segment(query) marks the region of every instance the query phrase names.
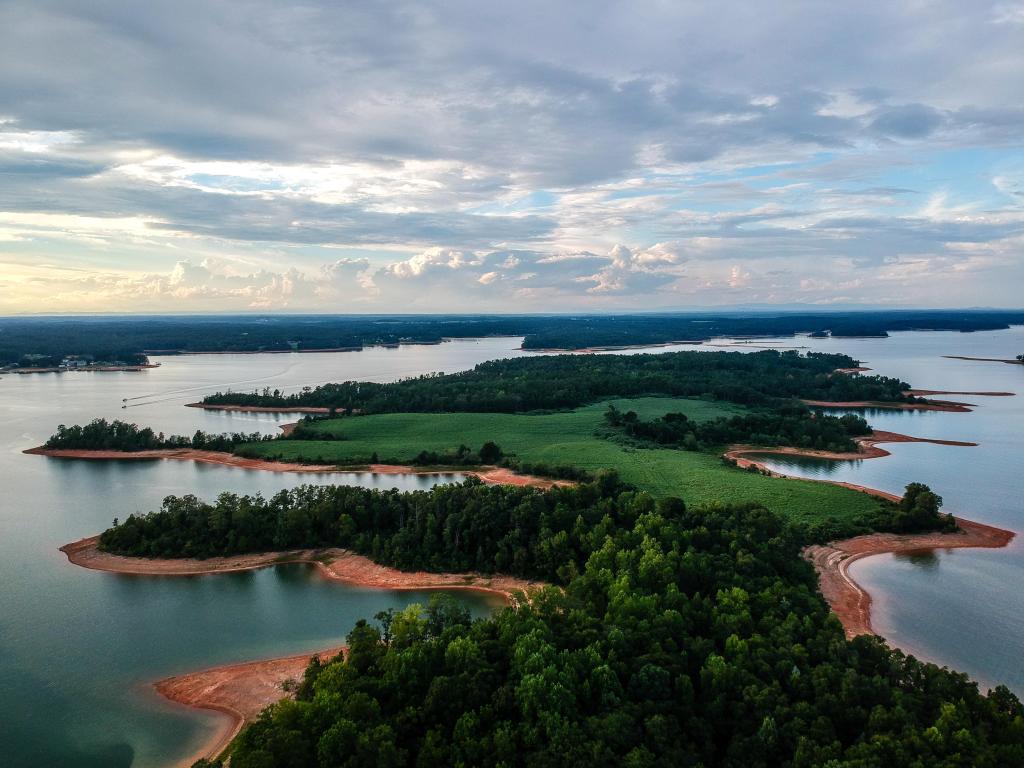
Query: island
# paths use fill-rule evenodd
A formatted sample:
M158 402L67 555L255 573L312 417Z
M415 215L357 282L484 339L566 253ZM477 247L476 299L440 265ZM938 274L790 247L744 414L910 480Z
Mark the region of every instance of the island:
M560 355L486 363L466 373L420 377L388 384L346 382L319 387L294 397L272 392L221 393L210 404L324 408L275 438L234 435L163 436L119 421L64 427L38 453L69 456L174 458L159 452L199 451L290 468L370 467L380 462L415 468L473 470L487 466L549 479L547 486L466 481L408 493L341 486L301 486L269 497L223 493L212 501L177 495L65 550L72 562L126 572L174 574L256 567L302 558L328 570L348 561L447 585L517 584L523 596L488 618L474 620L445 599L362 620L328 657L296 657L273 666L210 671L160 685L170 696L215 708L250 675L288 683L268 709L243 713L246 724L222 751L224 735L197 764L233 766L492 765L818 765L935 764L1008 765L1024 763L1024 707L1005 686L984 693L967 676L908 656L870 633L869 606L836 587L846 559L905 546L1004 546L1014 535L945 514L939 494L913 482L900 497L823 482L777 477L758 458L776 452L885 460L879 443L915 438L875 431L863 416L820 408L854 402L928 406L905 381L840 371L862 367L852 357L769 351L749 353L715 352L603 357Z

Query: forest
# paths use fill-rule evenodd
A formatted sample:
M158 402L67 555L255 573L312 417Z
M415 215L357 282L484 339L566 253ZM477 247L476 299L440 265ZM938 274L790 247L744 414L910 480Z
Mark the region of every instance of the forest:
M834 375L836 369L857 367L857 361L845 355L767 350L753 353L731 352L686 352L628 355L553 355L490 361L462 373L426 375L390 383L356 382L330 383L289 395L269 388L259 392L220 392L204 397L203 404L284 407L312 406L367 413L406 412L490 412L509 413L572 408L609 397L626 397L650 394L705 397L746 405L772 405L794 398L835 401L896 401L905 399L909 384L889 377Z
M231 749L232 768L474 765L719 766L1004 766L1024 763L1024 708L1004 686L985 695L964 675L915 660L869 636L849 642L819 594L813 569L800 556L802 533L756 504L689 508L679 499L654 500L605 474L592 483L550 491L465 484L403 494L354 488L304 488L280 493L269 501L226 494L208 506L191 497L167 500L160 512L127 520L104 533L103 546L111 551L183 556L190 552L221 553L255 547L346 545L403 568L494 569L562 584L539 593L530 603L472 622L464 612L444 602L379 614L375 623L360 622L349 635L346 659L310 665L295 700L281 700L241 733Z
M102 418L97 418L85 425L58 426L57 432L46 441L44 448L51 449L109 450L132 452L165 449L192 448L215 451L229 451L241 444L264 442L274 439L274 435L265 435L258 432L213 434L197 430L191 437L176 435L166 436L149 428L118 420L108 421Z
M439 343L446 339L497 336L524 336L524 349L580 349L592 347L658 344L674 341L703 341L718 336L789 336L800 333L814 333L819 336L883 336L895 330L944 330L967 331L1000 329L1024 322L1023 312L991 311L913 310L816 313L673 313L597 315L287 315L12 317L0 318L0 365L56 365L64 356L73 355L104 361L144 362L147 354L175 354L181 352L282 352L321 349L358 349L370 345L395 345L409 343Z
M709 447L736 444L748 444L762 446L790 446L809 449L852 453L858 448L854 438L870 434L872 429L862 417L850 413L839 417L814 412L798 401L790 401L775 411L723 417L705 421L691 421L684 413L668 413L656 419L641 420L634 411L622 412L610 405L604 416L607 423L638 442L673 446L689 450L703 450Z

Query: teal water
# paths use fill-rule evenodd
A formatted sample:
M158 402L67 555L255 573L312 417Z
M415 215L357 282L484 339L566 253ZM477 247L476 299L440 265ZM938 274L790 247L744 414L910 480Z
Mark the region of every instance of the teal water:
M967 334L924 332L894 334L890 339L824 340L800 339L800 344L817 350L846 352L881 374L901 377L920 389L1016 392L1015 397L947 396L978 405L971 413L874 411L865 415L874 427L921 437L978 442L978 447L956 447L926 444L885 444L889 457L851 462L773 459L769 464L778 471L805 477L845 481L897 493L910 481L926 482L944 498L946 511L1024 534L1024 366L946 359L943 355L1008 358L1024 353L1024 326L1005 331ZM876 631L894 644L922 658L965 671L985 687L1003 683L1024 696L1024 554L1024 537L1019 536L1008 548L997 550L968 549L935 551L918 555L879 555L853 563L849 572L873 595L872 624Z
M141 373L0 376L0 766L167 766L193 752L217 724L212 717L165 703L148 686L155 679L212 665L306 651L338 642L358 618L428 598L426 594L360 589L328 582L306 566L283 566L251 573L168 579L103 574L70 566L56 547L105 528L113 518L153 508L169 493L211 496L223 490L270 493L303 482L426 488L434 479L357 473L299 476L179 462L74 462L22 455L22 449L42 443L58 424L83 422L99 416L135 420L170 433L235 430L273 432L291 416L207 412L180 406L216 389L269 387L290 390L327 381L354 379L383 381L426 372L462 370L484 360L519 355L517 339L489 339L351 353L165 357L160 368ZM1024 367L941 359L943 354L1009 357L1024 351L1024 328L979 334L916 333L871 340L779 340L776 344L850 353L882 373L900 376L923 388L1017 391L1016 398L962 398L981 404L973 414L879 412L869 418L877 427L923 436L979 441L978 449L894 444L892 457L852 464L787 466L780 469L898 491L911 479L928 482L947 499L947 508L981 521L1021 530L1024 471L1019 437L1024 429ZM857 563L854 574L875 596L874 624L885 637L921 655L967 671L985 683L1001 681L1024 693L1024 589L1024 551L1016 546L1000 551L962 550L914 558L874 557ZM495 606L487 597L455 594L478 616Z
M310 566L292 565L245 573L169 579L117 575L85 570L67 563L58 546L105 529L114 518L157 507L165 495L189 493L210 497L224 490L269 494L300 483L341 483L409 489L460 479L457 474L437 478L349 473L306 475L253 471L184 462L76 462L21 454L22 449L42 443L59 423L80 423L99 416L129 418L171 433L233 430L272 432L295 416L228 414L181 407L210 389L261 386L294 388L331 379L390 379L437 370L459 370L484 360L516 354L517 339L495 339L325 355L216 355L161 358L162 367L141 373L73 373L0 376L0 764L8 768L168 766L192 753L219 724L215 716L170 705L155 694L149 684L162 677L219 664L302 652L338 643L360 617L371 617L380 610L429 600L429 593L363 589L326 581ZM456 591L455 597L479 616L496 607L493 598ZM139 398L130 409L122 409L122 398Z

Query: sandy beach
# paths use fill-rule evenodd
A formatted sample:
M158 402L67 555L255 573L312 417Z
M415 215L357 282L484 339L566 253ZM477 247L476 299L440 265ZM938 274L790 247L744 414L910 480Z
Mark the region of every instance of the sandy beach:
M857 560L879 554L969 547L998 548L1006 546L1016 536L1013 532L957 517L956 521L961 530L954 533L931 533L909 534L873 533L823 545L813 545L804 550L804 555L814 566L818 574L821 592L841 622L849 639L863 634L873 634L870 615L871 595L854 581L848 571L850 565Z
M23 451L23 453L63 459L86 460L185 460L262 471L308 473L365 472L387 475L409 474L433 475L458 473L476 477L488 484L503 484L546 489L558 486L572 485L571 481L550 479L532 475L518 474L507 468L490 465L442 468L384 464L356 465L324 465L254 459L237 456L231 453L188 448L133 451L74 449L51 449L40 446Z
M892 454L883 448L878 447L880 443L901 443L914 442L963 447L976 447L977 443L961 441L920 438L888 431L874 430L869 436L855 438L858 448L857 452L840 452L804 449L792 447L759 447L740 445L733 446L723 456L736 462L737 466L744 469L753 466L773 476L782 477L790 477L770 469L753 457L765 457L775 455L792 455L827 460L855 460L884 457ZM843 486L861 488L848 483L835 483ZM891 496L878 490L875 495Z
M196 760L216 758L226 749L244 725L256 719L263 709L287 696L285 685L301 681L304 671L314 655L325 661L345 651L344 645L312 653L225 665L164 679L154 683L154 688L165 698L184 706L215 711L226 716L222 725L210 740L193 754L178 763L176 768L189 768Z
M310 563L328 578L359 586L393 590L468 590L495 595L513 606L547 584L502 575L408 572L377 564L368 558L340 548L261 553L204 559L155 559L128 557L100 552L97 535L61 547L70 563L84 568L122 574L150 576L194 576L258 569L286 563ZM299 679L313 655L332 656L343 649L339 646L321 652L221 666L155 682L156 690L168 699L184 705L220 712L230 717L203 748L181 765L186 767L196 760L214 757L222 752L245 724L257 716L262 709L287 695L281 686L285 681Z
M849 638L864 634L873 634L870 619L871 595L851 578L848 572L849 565L859 559L878 554L972 547L997 548L1006 546L1015 536L1013 532L956 517L960 531L953 533L932 533L911 534L873 533L823 545L813 545L804 549L804 555L816 568L822 594L841 622ZM976 446L976 443L918 438L902 434L876 430L869 436L857 440L860 449L854 453L803 450L796 448L763 449L735 446L724 455L742 468L755 467L775 477L794 477L770 470L756 458L774 455L794 455L836 460L852 460L883 457L890 454L877 443L920 442L957 446ZM811 480L845 487L895 502L901 500L899 495L851 483L827 480Z
M93 536L65 545L60 549L72 564L89 569L124 574L158 576L191 576L252 570L288 563L308 563L314 565L328 578L363 587L400 590L462 589L497 595L510 604L516 604L519 595L546 586L541 583L508 576L470 573L452 573L408 572L377 564L368 558L340 548L311 549L258 553L202 559L179 558L155 559L117 555L99 551L99 536Z

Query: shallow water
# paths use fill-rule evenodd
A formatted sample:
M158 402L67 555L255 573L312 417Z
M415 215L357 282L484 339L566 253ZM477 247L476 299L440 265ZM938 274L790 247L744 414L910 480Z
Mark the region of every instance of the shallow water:
M283 566L254 572L174 579L117 575L85 570L68 564L57 547L106 528L114 518L157 507L165 495L189 493L210 497L224 490L267 494L302 483L344 483L380 487L420 488L461 477L377 476L366 473L306 474L273 473L178 461L80 462L23 455L21 450L42 443L59 423L81 423L99 416L130 419L170 433L235 430L272 432L295 416L223 413L180 407L217 388L297 387L334 379L386 380L438 370L459 370L484 360L517 354L517 339L492 339L335 354L181 356L158 358L161 367L144 372L7 375L0 377L0 477L4 481L0 498L0 764L6 767L73 766L77 767L163 766L189 755L218 725L214 716L168 704L148 684L162 677L223 663L303 652L339 643L358 618L371 617L380 610L429 600L429 592L400 592L352 587L326 580L309 566ZM496 606L495 598L458 591L455 597L479 616Z
M941 355L1012 358L1024 351L1024 327L1003 331L967 334L928 332L900 333L886 339L800 341L818 351L842 351L860 359L876 373L900 377L920 389L1017 392L1016 397L945 396L949 399L978 404L972 413L873 411L866 418L876 428L922 437L978 442L977 448L906 443L882 445L892 456L851 462L772 459L768 466L787 474L850 482L900 494L909 481L926 482L945 499L945 511L1024 533L1024 366L948 359ZM914 654L969 673L985 687L1004 682L1021 696L1024 691L1024 549L1021 537L1002 550L963 549L934 552L926 556L882 555L859 560L851 566L850 574L873 595L872 624L878 633Z
M153 693L149 683L162 677L221 663L302 652L337 643L360 617L428 598L428 594L354 588L325 580L310 566L291 565L247 573L168 579L107 574L70 566L56 547L102 530L115 517L154 508L167 493L213 496L223 490L269 493L301 483L347 483L408 488L429 486L435 479L416 476L374 476L367 473L293 475L173 461L133 462L78 462L23 455L21 450L42 443L59 423L80 423L99 416L129 419L171 433L233 430L274 432L290 415L212 412L180 407L216 389L295 388L344 379L385 381L421 373L462 370L484 360L521 355L518 339L486 339L348 353L158 357L162 367L141 373L79 373L0 377L0 708L0 764L7 766L164 766L193 752L217 724L207 715L168 704ZM982 405L971 414L878 412L868 419L877 427L927 437L979 441L979 448L891 444L892 457L831 466L822 463L778 466L781 471L845 480L897 492L911 479L927 482L947 499L947 508L977 520L1021 530L1023 463L1019 451L1024 422L1024 367L941 359L943 354L1009 357L1024 351L1024 328L978 334L906 333L887 339L841 340L782 339L776 344L850 353L883 374L898 375L920 388L1018 391L1021 398L962 398ZM857 562L853 573L875 594L874 626L893 641L967 671L983 682L1004 681L1024 693L1024 673L1017 662L1024 650L1024 550L1016 545L1000 551L960 550L924 558L875 557ZM491 610L496 601L485 596L455 593L477 616Z

